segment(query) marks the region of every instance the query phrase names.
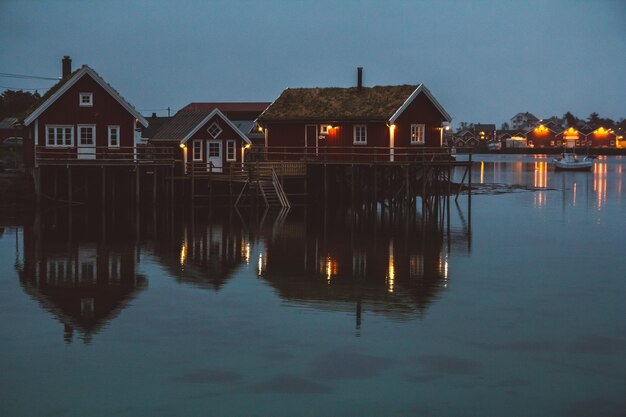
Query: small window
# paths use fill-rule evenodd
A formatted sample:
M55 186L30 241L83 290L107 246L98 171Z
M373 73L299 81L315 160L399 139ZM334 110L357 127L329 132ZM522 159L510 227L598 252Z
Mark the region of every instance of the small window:
M79 132L79 145L83 145L90 146L95 145L95 126L90 125L86 125L80 126L79 124L78 128Z
M120 127L118 126L108 126L108 146L111 147L119 147L120 145Z
M220 143L218 142L209 142L208 145L208 157L213 158L221 157L220 156Z
M193 143L192 153L192 157L194 161L200 161L203 159L202 150L202 141L200 140L194 140Z
M367 144L367 130L366 125L355 125L353 128L353 143L356 144Z
M207 130L207 131L213 138L217 138L221 133L223 131L220 127L215 121Z
M425 125L423 124L412 124L411 127L411 132L410 143L413 144L424 144L425 142Z
M73 146L73 126L52 126L48 125L46 131L47 129L47 134L46 145L49 147L64 147Z
M228 140L226 143L226 160L229 161L235 161L236 159L235 146L235 141L233 140Z
M93 105L93 93L80 93L79 96L79 105L82 107L92 107Z

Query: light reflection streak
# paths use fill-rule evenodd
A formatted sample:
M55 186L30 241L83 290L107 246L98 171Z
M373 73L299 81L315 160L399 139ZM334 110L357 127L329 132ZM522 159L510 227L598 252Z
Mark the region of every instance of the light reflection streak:
M548 165L546 161L541 161L539 162L534 162L534 182L533 184L535 188L546 188L547 186ZM546 195L544 191L536 191L534 197L534 203L535 207L543 207L546 203Z
M483 184L484 182L484 161L481 161L480 166L480 184Z
M593 166L594 181L593 186L595 192L597 196L596 203L596 209L601 210L606 202L606 198L607 186L606 179L608 167L606 162L600 163L596 162Z
M395 269L393 249L393 241L390 241L389 246L389 250L388 269L386 277L387 286L388 288L388 292L392 293L394 292L395 278Z

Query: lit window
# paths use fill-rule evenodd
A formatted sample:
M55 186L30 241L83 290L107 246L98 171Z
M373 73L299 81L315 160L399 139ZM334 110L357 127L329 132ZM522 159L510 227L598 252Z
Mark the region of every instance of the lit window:
M229 161L235 161L236 159L235 146L236 142L233 140L228 140L226 143L226 160Z
M215 121L207 130L207 131L213 138L217 138L221 133L223 131L220 127Z
M73 144L73 126L53 126L47 125L47 137L46 144L48 147L52 147L59 146L59 147L72 146Z
M366 125L354 125L353 130L353 143L356 144L367 144L367 132Z
M119 147L120 145L120 127L118 126L108 126L108 146L111 147Z
M412 124L411 127L411 132L410 143L413 144L424 144L425 142L425 125L423 124Z
M192 157L194 161L200 161L203 159L202 150L202 141L200 140L194 140L193 143L192 153Z
M332 127L332 126L325 124L324 125L320 125L320 134L325 135L327 135Z
M92 107L93 105L93 94L91 93L80 93L79 96L79 105L82 107Z

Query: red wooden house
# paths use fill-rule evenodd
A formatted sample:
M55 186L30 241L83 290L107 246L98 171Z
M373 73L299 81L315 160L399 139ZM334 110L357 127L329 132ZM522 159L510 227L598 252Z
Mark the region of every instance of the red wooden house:
M318 157L333 154L335 159L360 154L362 159L364 154L376 155L376 160L401 160L413 151L417 152L421 148L442 146L442 126L452 119L424 85L410 85L363 87L360 72L358 87L346 88L287 88L256 121L264 129L266 150L270 153L282 153L282 158L301 159L303 155Z
M617 134L611 129L606 129L602 127L596 129L588 134L587 137L590 146L595 147L608 147L615 148L617 143Z
M190 110L180 111L173 117L162 125L149 140L150 144L166 146L170 146L177 150L178 157L176 159L182 161L186 167L184 172L188 173L190 164L194 165L196 170L200 169L214 173L220 173L230 166L240 165L251 142L249 138L230 120L217 108L214 108L210 111L196 111Z
M529 147L542 148L554 147L556 144L556 136L557 132L546 126L541 124L526 133L527 142Z
M71 60L66 56L63 61L63 78L44 95L38 105L25 117L24 122L28 132L24 140L25 167L30 168L37 167L40 162L52 160L71 162L76 161L83 162L111 157L116 154L122 159L127 156L132 160L133 151L140 126L146 127L148 123L144 117L92 69L86 65L71 73Z

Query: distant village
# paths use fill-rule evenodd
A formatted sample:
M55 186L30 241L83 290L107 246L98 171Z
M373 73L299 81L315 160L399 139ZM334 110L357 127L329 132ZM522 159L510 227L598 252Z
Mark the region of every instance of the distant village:
M495 124L474 124L462 122L456 132L451 132L446 135L447 144L459 148L473 148L479 150L500 150L504 148L555 148L570 147L611 148L626 147L623 137L623 133L626 128L626 119L617 123L610 119L603 119L596 113L592 113L587 120L581 120L568 112L561 118L554 116L542 120L529 112L520 112L513 116L509 121L502 124L501 128L497 129Z

